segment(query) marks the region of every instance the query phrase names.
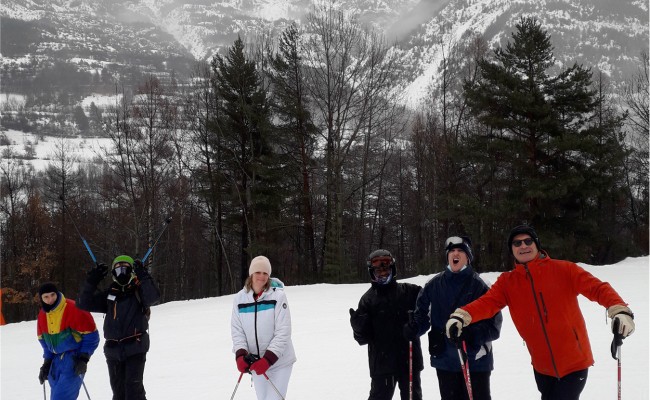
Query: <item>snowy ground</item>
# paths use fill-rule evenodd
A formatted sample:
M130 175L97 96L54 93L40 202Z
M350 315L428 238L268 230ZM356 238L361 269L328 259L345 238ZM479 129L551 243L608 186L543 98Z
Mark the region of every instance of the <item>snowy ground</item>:
M89 162L97 158L102 158L106 153L106 149L112 149L112 143L110 139L93 137L89 138L83 137L61 138L49 136L42 136L20 131L10 129L2 132L7 138L10 144L6 145L0 146L0 152L9 149L18 157L24 157L27 152L27 147L33 150L33 159L23 159L24 164L33 166L36 171L44 170L51 164L56 162L58 152L57 148L66 150L66 155L80 162Z
M179 399L230 399L238 376L231 347L230 322L232 295L215 298L168 303L152 308L151 331L152 342L145 373L145 386L150 400ZM353 339L348 320L348 308L355 307L369 284L291 286L286 289L292 312L294 345L298 357L289 386L288 399L331 400L366 399L369 387L366 346L360 347ZM622 349L622 399L648 400L649 352L648 317L649 293L648 257L628 259L611 266L583 266L601 279L610 282L635 312L636 333L626 340ZM43 399L43 392L37 378L42 359L42 352L37 342L35 320L0 327L0 398L4 400ZM494 345L496 367L492 375L492 398L496 400L539 399L526 347L516 332L506 307L501 337ZM603 308L581 297L581 306L586 319L596 362L590 371L582 399L615 399L617 395L617 362L610 356L609 348L612 337ZM86 378L86 384L92 400L110 400L111 394L105 362L100 348L91 360ZM424 399L439 399L435 371L428 365L422 375ZM242 382L234 399L255 400L254 390L247 375ZM406 280L423 286L432 276L419 276ZM486 281L495 282L498 273L487 273L482 275ZM97 324L101 328L104 315L94 314ZM426 335L423 335L423 349L427 350ZM82 390L79 399L87 399Z

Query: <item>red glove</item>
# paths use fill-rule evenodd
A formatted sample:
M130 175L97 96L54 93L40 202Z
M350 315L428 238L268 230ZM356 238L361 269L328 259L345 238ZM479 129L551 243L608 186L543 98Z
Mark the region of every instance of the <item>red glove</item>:
M248 362L245 360L243 355L238 357L237 357L236 361L237 365L237 369L242 373L244 373L248 372L249 366Z
M250 365L250 371L253 371L257 373L257 375L264 375L269 368L271 366L266 358L262 358Z

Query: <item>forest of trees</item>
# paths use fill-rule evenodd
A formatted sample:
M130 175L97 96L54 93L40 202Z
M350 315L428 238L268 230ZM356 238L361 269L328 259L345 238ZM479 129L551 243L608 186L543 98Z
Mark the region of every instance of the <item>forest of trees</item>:
M465 234L471 237L478 272L509 270L511 262L505 241L511 227L524 222L534 225L551 257L593 264L613 263L629 256L648 255L648 57L643 53L637 75L631 76L623 94L613 97L603 76L582 65L556 66L549 33L533 18L521 18L506 47L490 50L480 37L447 49L440 85L430 88L429 100L415 112L402 105L395 58L381 36L339 12L327 7L314 10L304 26L291 25L277 38L259 38L249 44L238 38L224 55L197 66L190 82L164 84L154 76L146 77L134 90L118 85L120 103L101 111L101 128L115 146L100 161L80 164L71 156L64 138L57 143L55 161L43 172L32 172L4 153L0 165L0 253L3 311L9 322L35 318L38 307L35 294L41 283L54 280L67 297L74 298L92 262L82 240L86 240L99 262L110 263L119 253L142 257L160 234L160 240L146 261L161 289L163 302L229 294L240 290L251 258L262 253L271 259L274 274L288 284L361 282L367 280L366 257L373 249L386 248L396 256L399 278L437 272L445 266L443 243L448 235ZM78 124L98 126L77 114Z

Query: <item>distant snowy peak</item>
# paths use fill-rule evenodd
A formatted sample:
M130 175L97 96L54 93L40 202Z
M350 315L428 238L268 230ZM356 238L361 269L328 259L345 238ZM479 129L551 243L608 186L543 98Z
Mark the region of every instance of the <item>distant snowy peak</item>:
M528 0L451 0L431 19L412 32L406 44L402 46L405 57L414 61L417 69L411 84L405 89L410 103L418 103L426 93L430 84L439 76L444 54L448 55L451 48L464 42L474 33L481 35L492 49L511 40L511 34L521 16L535 16L542 24L544 29L549 32L559 65L568 65L576 62L603 72L615 83L622 81L638 67L640 51L648 49L648 4L639 2L620 2L612 3L600 0L566 0L562 1Z
M605 72L615 85L623 81L638 67L639 53L648 49L648 0L614 2L606 0L338 0L333 4L349 14L356 15L359 21L385 34L388 43L397 43L392 50L400 54L406 97L416 103L429 91L428 87L439 79L441 62L450 49L470 39L472 33L482 36L491 48L510 40L510 35L520 16L535 15L550 34L559 65L568 65L576 62ZM144 70L167 68L186 74L194 61L207 59L231 45L237 37L252 42L263 31L280 31L291 21L300 21L318 5L328 3L320 0L101 0L1 0L0 16L26 21L24 27L40 31L41 41L33 45L37 56L57 58L65 62L79 58L138 66Z

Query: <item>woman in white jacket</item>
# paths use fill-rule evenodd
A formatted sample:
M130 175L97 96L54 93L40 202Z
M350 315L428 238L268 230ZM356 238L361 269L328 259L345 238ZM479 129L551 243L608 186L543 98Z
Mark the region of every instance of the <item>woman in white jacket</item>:
M296 359L291 337L291 315L282 282L275 278L271 278L271 263L265 256L257 256L250 262L249 275L242 290L235 295L231 321L232 341L238 370L242 373L251 372L258 400L276 400L278 397L275 388L285 398L293 364ZM274 387L269 382L273 383Z

